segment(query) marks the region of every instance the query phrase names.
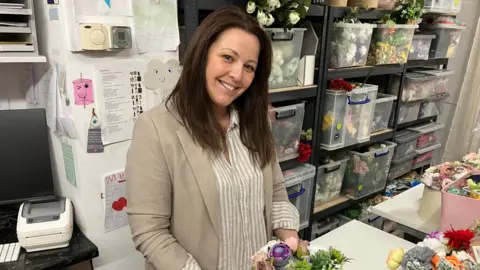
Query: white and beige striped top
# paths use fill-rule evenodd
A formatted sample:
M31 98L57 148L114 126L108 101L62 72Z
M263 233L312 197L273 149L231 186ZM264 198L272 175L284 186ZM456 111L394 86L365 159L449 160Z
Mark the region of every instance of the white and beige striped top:
M230 119L230 126L227 132L227 146L229 150L229 163L223 154L212 159L212 165L216 178L221 210L221 227L222 231L220 237L218 269L223 270L251 269L250 257L268 242L264 216L263 177L261 169L252 160L247 149L241 141L238 125L238 114L232 109ZM285 202L273 202L272 217L273 229L282 228L299 230L299 215L297 210L292 204ZM193 257L190 254L183 270L196 270L201 269Z

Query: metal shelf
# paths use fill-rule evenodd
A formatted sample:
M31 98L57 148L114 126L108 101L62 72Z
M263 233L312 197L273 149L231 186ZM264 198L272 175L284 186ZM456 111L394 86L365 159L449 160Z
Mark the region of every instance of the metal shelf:
M31 28L29 27L20 27L4 26L0 26L0 33L28 33L28 34L32 32Z
M399 123L396 130L403 129L414 126L427 123L432 121L436 121L437 117L438 116L431 116L433 117L428 117L420 119L413 121L400 124Z
M0 14L17 15L32 15L32 9L14 9L0 8Z
M283 88L269 89L269 102L276 102L294 100L301 99L312 98L316 97L317 89L317 85L311 85L307 86L296 86Z
M367 66L357 67L353 67L333 69L328 69L328 73L327 78L328 80L338 78L350 78L365 77L369 76L395 74L403 72L404 66L403 64L391 64L389 65Z
M382 18L387 14L391 13L392 11L393 10L372 9L358 9L357 14L358 12L358 18L367 20L365 19L377 20ZM342 18L345 16L350 14L352 9L351 7L332 7L331 10L331 15L335 18Z
M319 150L322 156L323 155L329 155L329 153L337 151L343 151L350 150L377 143L392 139L393 137L393 133L394 133L392 129L388 129L373 133L372 133L369 141L364 142L344 147L337 149L331 150L321 149Z
M449 59L447 58L437 58L437 59L417 60L409 60L407 63L407 68L412 68L430 66L434 66L445 65L447 64Z

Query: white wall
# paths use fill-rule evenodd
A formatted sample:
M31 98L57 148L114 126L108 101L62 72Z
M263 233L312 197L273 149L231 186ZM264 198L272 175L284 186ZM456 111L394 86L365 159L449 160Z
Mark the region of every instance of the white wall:
M440 139L442 143L442 148L439 149L435 158L435 164L442 162L442 158L453 118L457 104L458 99L464 79L465 74L475 32L480 13L480 0L462 0L461 11L456 18L468 25L462 33L460 42L456 51L455 57L450 60L448 66L448 70L454 70L455 74L451 76L448 85L450 95L445 104L442 114L438 117L438 122L446 124L443 134ZM469 136L471 131L466 131L465 136Z

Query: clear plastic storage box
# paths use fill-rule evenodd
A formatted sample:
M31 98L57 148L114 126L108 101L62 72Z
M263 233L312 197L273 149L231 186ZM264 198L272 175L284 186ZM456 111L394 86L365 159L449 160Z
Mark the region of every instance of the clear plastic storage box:
M434 24L421 26L427 33L436 35L436 38L432 42L429 58L451 58L455 56L456 48L460 41L461 33L465 28L465 26L460 26L455 24L439 23Z
M344 159L336 161L323 165L319 166L317 170L317 181L315 197L315 205L318 206L336 199L340 196L340 194L346 166L348 158L344 158Z
M315 239L320 237L325 234L337 228L339 224L339 222L338 218L331 216L333 217L328 217L325 219L319 221L315 221L313 222L312 227L311 239Z
M435 35L428 35L416 34L413 38L412 45L408 59L411 60L425 60L429 59L429 56L432 40L435 39Z
M272 131L276 144L277 157L279 161L283 161L295 158L298 156L298 147L301 135L303 122L305 111L305 103L300 103L298 104L274 108L269 110Z
M421 134L422 133L418 132L407 130L402 130L395 135L394 141L397 145L394 152L393 159L396 160L402 159L406 156L411 155L409 154L415 153L418 138Z
M431 165L432 160L434 156L435 151L441 147L441 143L438 143L422 149L417 149L416 152L417 155L414 158L412 162L412 169L416 169L427 165Z
M392 27L389 27L385 24L379 24L376 29L373 30L373 34L367 62L370 65L392 64L399 63L406 63L407 61L415 29L418 28L418 25L406 25L398 24Z
M350 92L334 90L327 90L322 122L322 128L320 144L322 148L329 150L333 150L358 143L368 141L370 137L371 128L378 87L379 86L366 84L363 87L354 89Z
M396 123L400 124L409 122L417 120L421 103L421 102L416 101L418 102L400 102L399 110L398 114L398 122ZM393 118L394 114L392 111L391 124L392 126L393 124ZM395 102L397 102L396 100L394 103L394 107L392 108L395 108Z
M446 100L446 99L449 95L448 93L444 93L442 94L438 94L434 96L430 96L428 100L421 103L418 117L419 119L429 117L440 115L443 110L443 107Z
M412 168L412 162L415 156L417 155L415 151L405 156L400 159L393 159L391 163L390 169L389 171L388 180L392 180L405 174L410 172Z
M416 145L417 150L420 150L429 147L429 146L437 144L438 142L439 133L443 132L443 127L444 129L445 125L440 123L434 122L430 123L429 123L414 127L408 128L408 130L420 133L420 136L417 138Z
M387 128L392 110L394 100L396 100L397 96L380 93L378 93L377 96L372 125L371 131L372 133L378 131L383 130Z
M369 47L370 45L373 29L377 27L375 24L365 24L357 23L359 24L347 23L335 23L333 26L333 33L331 43L331 53L329 65L330 68L336 68L366 65Z
M266 28L265 31L271 40L273 52L272 65L271 73L269 79L269 88L277 88L293 86L297 86L297 71L300 59L304 33L307 30L303 28L294 28L286 32L285 32L283 28Z
M448 70L426 69L418 69L414 71L416 72L432 76L434 80L433 79L434 85L434 93L436 94L440 94L448 92L448 88L447 87L450 75L454 74L454 70Z
M409 72L405 74L405 80L403 86L403 90L402 94L401 101L408 102L425 99L430 96L435 94L434 86L436 81L436 77L431 75L414 72ZM400 85L401 75L395 74L393 76L392 89L392 93L397 95Z
M385 188L390 164L396 144L392 142L383 142L387 146L362 153L355 151L350 151L349 154L350 159L348 161L344 181L342 187L343 192L350 198L357 199L364 197L381 190Z
M289 170L283 171L283 175L285 180L285 184L290 202L298 209L300 217L300 224L303 224L309 221L310 214L313 185L314 180L316 171L315 166L308 164L302 164L302 165Z
M456 13L460 12L461 4L461 0L425 0L424 3L424 8L427 12L432 13Z

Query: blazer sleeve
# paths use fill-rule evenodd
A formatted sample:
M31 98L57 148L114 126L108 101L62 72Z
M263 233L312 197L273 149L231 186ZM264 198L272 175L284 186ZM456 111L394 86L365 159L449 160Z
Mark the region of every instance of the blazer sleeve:
M273 173L272 171L273 181L273 202L289 202L284 180L283 174L278 161L276 157L275 158L272 162L272 167Z
M135 246L156 269L163 269L180 270L191 261L187 252L169 232L172 203L172 185L165 157L156 128L151 118L147 113L138 118L136 122L130 147L127 154L126 171L127 199L127 212Z

